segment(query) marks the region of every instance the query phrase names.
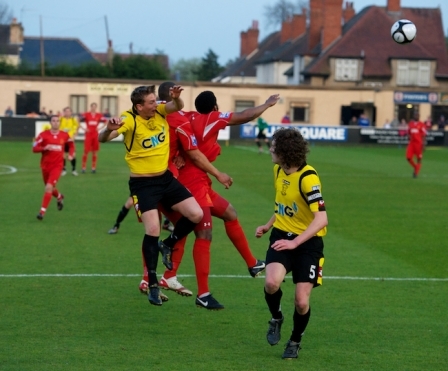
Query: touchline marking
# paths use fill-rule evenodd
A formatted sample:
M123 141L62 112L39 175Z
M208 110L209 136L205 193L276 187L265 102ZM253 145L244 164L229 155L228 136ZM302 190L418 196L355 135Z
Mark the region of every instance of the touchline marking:
M0 278L25 278L48 277L63 277L67 278L74 277L141 277L141 274L98 274L94 273L92 274L0 274ZM338 280L349 280L372 281L425 281L444 282L448 282L448 278L410 278L405 277L401 278L397 277L365 277L343 276L324 276L323 279ZM209 275L210 278L235 278L252 279L252 277L245 275ZM185 278L196 277L192 274L182 274L176 277ZM257 278L265 278L262 275ZM289 275L285 278L291 278Z

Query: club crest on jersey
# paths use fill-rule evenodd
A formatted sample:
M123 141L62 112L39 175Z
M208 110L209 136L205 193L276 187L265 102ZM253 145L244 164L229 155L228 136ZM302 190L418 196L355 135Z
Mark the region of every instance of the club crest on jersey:
M230 112L226 112L224 113L220 113L219 118L229 118L230 116Z
M120 118L122 120L124 120L128 117L126 115L122 115Z
M282 184L282 188L281 193L284 197L285 196L288 188L290 184L290 182L285 179L283 179Z

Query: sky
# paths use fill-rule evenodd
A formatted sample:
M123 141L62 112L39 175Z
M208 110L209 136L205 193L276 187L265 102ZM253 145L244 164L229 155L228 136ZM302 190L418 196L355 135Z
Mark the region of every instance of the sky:
M25 36L40 36L42 27L42 35L46 37L71 37L80 39L92 52L105 52L107 48L107 38L111 39L115 52L129 53L131 42L133 52L151 54L160 52L169 56L170 65L182 59L203 58L210 48L218 57L218 62L223 65L239 56L240 48L240 33L249 29L254 20L258 21L260 32L259 41L280 28L267 27L266 6L271 6L279 0L172 0L168 1L132 0L0 0L7 5L14 15L23 25ZM448 0L401 0L401 7L410 7L441 8L445 35L448 27ZM369 5L386 6L388 0L352 0L356 13ZM298 0L289 0L295 4Z

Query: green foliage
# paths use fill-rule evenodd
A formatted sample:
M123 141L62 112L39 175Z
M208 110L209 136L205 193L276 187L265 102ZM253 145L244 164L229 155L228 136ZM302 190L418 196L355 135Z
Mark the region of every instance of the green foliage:
M224 69L224 67L220 66L218 61L218 57L210 48L205 57L202 58L201 63L197 71L198 80L203 81L209 81L218 76Z
M176 80L183 81L194 81L198 80L198 71L201 65L201 60L198 58L193 58L189 59L181 59L174 64L171 68L172 74L176 76Z
M124 59L115 54L113 61L113 66L104 66L97 62L86 63L78 66L71 66L67 64L62 64L54 66L50 66L45 62L45 76L72 77L103 78L145 79L154 79L163 80L168 78L168 72L157 57L149 58L143 55L134 55ZM11 75L41 75L41 68L40 64L33 68L26 63L22 63L17 67L9 65L5 62L0 60L0 74Z
M228 239L221 221L214 219L210 285L213 295L227 308L220 312L211 312L195 307L193 299L166 292L171 299L160 308L152 306L138 291L141 268L141 243L144 232L131 210L115 236L107 234L128 195L128 169L124 161L125 147L119 143L102 144L98 156L97 174L61 177L57 187L66 195L64 209L59 213L53 198L43 222L36 220L44 188L39 167L39 155L31 153L31 142L0 142L0 299L0 367L2 371L36 371L59 370L71 371L174 370L184 371L237 370L399 371L448 370L446 304L448 293L448 255L445 248L448 229L446 221L448 177L447 148L429 148L425 151L420 178L412 179L412 170L405 160L403 147L377 147L312 145L309 160L320 175L329 219L328 234L325 238L324 285L313 291L311 298L312 314L297 361L284 361L280 358L292 326L294 287L289 276L283 286L282 308L285 316L280 346L270 347L265 339L269 314L263 295L263 279L250 278L245 264ZM268 244L268 235L258 240L254 235L255 228L268 220L273 211L273 177L271 156L258 153L253 141L224 147L215 164L220 170L230 174L235 182L229 191L214 182L214 189L229 200L236 209L254 255L263 258ZM196 291L190 236L178 277L186 287ZM9 174L6 165L16 168L17 173ZM78 155L83 143L76 143Z

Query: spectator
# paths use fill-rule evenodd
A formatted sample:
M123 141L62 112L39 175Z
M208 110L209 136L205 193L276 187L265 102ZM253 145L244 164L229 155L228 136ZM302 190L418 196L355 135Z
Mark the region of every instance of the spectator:
M32 111L28 113L27 112L26 117L35 118L39 117L41 116L34 111Z
M397 116L395 115L393 120L392 120L390 124L391 128L398 128L399 124L399 121Z
M428 130L432 130L432 127L433 125L431 116L428 116L425 122L424 123L427 131Z
M105 108L103 113L103 117L106 118L110 118L111 116L111 115L108 108Z
M12 117L14 114L13 110L12 110L11 106L8 106L4 113L4 116L8 117Z
M349 124L350 125L358 125L358 118L355 116L353 116L350 121Z
M358 126L364 126L362 127L370 126L370 121L364 113L362 114L361 114L358 120Z
M44 118L49 118L49 114L47 114L45 107L42 107L41 111L39 113L40 116ZM51 112L50 114L52 114Z
M290 117L288 112L282 117L281 122L281 123L286 124L292 123L291 122Z
M383 126L385 129L389 129L391 128L391 124L389 120L390 119L386 119L386 120Z
M446 120L444 115L441 115L439 120L438 123L438 129L441 130L445 130L445 128L447 124Z
M403 118L402 118L398 127L398 132L399 136L405 136L407 135L407 131L408 127L406 120Z

